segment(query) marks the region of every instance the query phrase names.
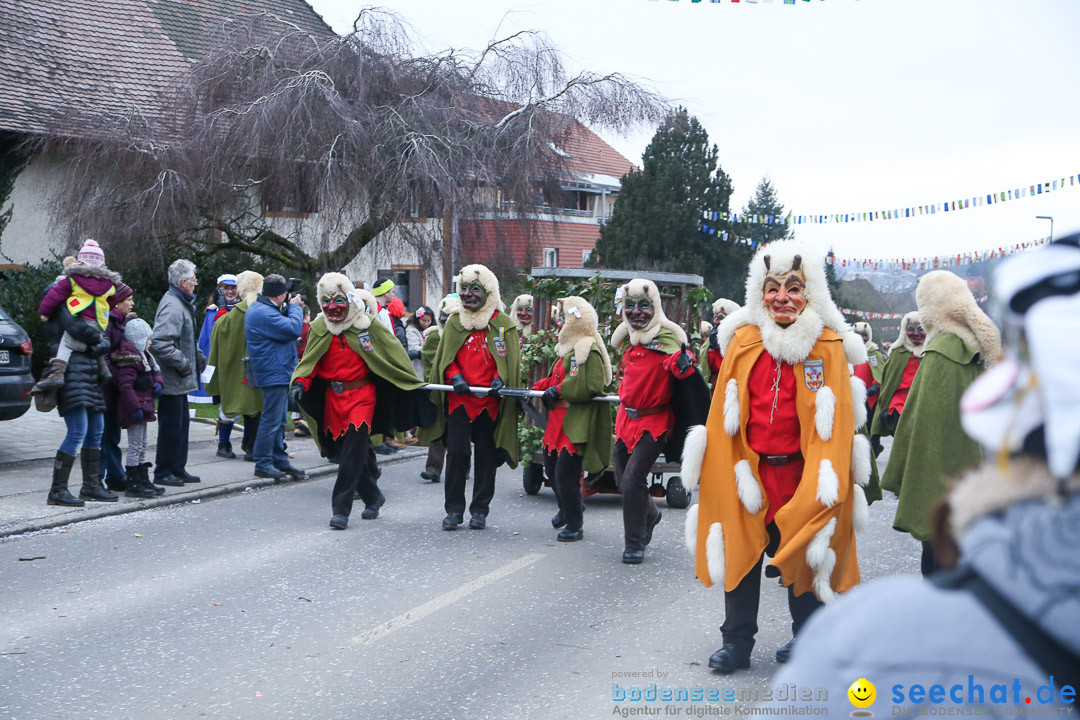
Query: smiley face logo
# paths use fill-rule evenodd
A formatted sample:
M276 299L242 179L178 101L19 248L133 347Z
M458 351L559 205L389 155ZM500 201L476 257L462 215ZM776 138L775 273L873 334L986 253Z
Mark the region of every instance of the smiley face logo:
M864 678L860 678L851 685L848 690L848 697L853 706L857 708L864 709L870 707L874 702L876 698L876 688L872 683Z

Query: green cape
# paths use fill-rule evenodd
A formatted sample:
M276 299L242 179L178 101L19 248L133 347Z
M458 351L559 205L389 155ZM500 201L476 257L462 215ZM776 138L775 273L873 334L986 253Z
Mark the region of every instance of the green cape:
M248 355L244 328L245 314L249 304L243 300L215 322L211 332L210 354L207 363L215 367L214 374L205 389L208 395L221 397L220 408L224 416L252 415L263 411L262 391L244 383L243 358Z
M440 379L432 377L431 370L439 343L440 335L440 331L436 330L428 335L421 349L421 356L424 378L428 383L439 384L443 384Z
M900 496L894 527L911 534L920 541L929 540L931 532L931 512L948 490L948 484L965 470L976 466L983 460L980 446L966 435L961 426L959 405L961 396L982 370L979 354L953 333L943 333L934 337L927 346L896 430L896 437L882 481L882 488Z
M885 415L896 391L902 379L903 373L911 356L911 351L903 346L897 346L890 354L885 364L879 397L874 409L874 413L870 425L870 436L875 437L890 436L894 434L894 430L885 419Z
M504 313L498 312L490 320L487 329L488 349L496 363L497 373L506 387L519 388L521 379L520 342L516 324ZM505 397L501 399L495 431L495 441L499 454L499 464L506 463L512 468L516 468L520 457L520 444L517 436L518 424L518 409L517 400ZM446 368L455 358L471 332L463 328L458 314L453 314L445 324L432 363L431 381L436 384L448 384L445 374ZM444 439L446 432L447 400L443 391L432 391L431 400L440 410L432 424L418 433L418 437L425 443ZM495 344L499 337L501 329L507 354L499 355Z
M611 465L612 443L612 418L608 403L591 401L593 397L604 395L605 387L604 365L600 350L594 343L585 362L578 366L576 377L570 374L575 363L573 351L563 359L564 379L561 385L561 397L571 403L564 418L563 429L568 438L577 445L583 460L583 469L588 473L599 473Z
M376 405L369 434L373 436L427 425L433 422L435 413L426 391L418 389L425 383L417 377L406 352L398 339L378 319L368 316L371 320L370 326L362 331L350 326L342 334L351 350L361 357L373 374L376 391ZM340 442L326 434L324 428L325 402L328 381L322 378L315 378L301 401L301 411L310 426L318 430L312 434L323 456L331 458L338 456ZM328 329L323 316L319 316L311 323L305 352L291 378L309 377L335 337ZM370 350L364 346L369 340Z

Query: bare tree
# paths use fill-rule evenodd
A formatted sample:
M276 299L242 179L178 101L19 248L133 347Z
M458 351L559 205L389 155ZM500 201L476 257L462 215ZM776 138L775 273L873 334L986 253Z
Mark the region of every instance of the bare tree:
M524 217L544 189L557 189L567 172L567 156L559 146L575 122L619 132L664 116L666 101L642 84L619 74L569 73L556 49L538 32L522 32L493 41L480 52L450 50L426 55L398 17L382 10L363 10L348 35L316 37L275 16L265 15L224 22L219 43L181 78L160 110L115 117L79 116L77 132L57 131L44 147L72 159L55 205L74 235L103 237L136 253L154 252L178 242L201 254L236 249L272 258L288 267L313 272L341 268L383 232L403 218L466 216L480 204L509 203ZM297 220L267 217L267 207L291 208Z

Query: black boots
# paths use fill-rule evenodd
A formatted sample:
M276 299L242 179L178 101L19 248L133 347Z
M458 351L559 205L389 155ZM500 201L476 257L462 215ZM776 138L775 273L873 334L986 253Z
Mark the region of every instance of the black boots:
M85 502L71 495L68 489L68 482L75 460L74 456L59 450L55 456L51 487L47 501L48 505L79 507L85 506Z
M128 481L125 496L146 499L158 497L157 487L150 483L148 469L150 463L146 463L135 466L126 466L125 470ZM164 488L161 488L161 492L164 493Z
M712 654L708 662L708 666L724 674L729 674L738 669L746 669L750 667L750 659L752 646L748 648L731 643L725 643L721 649Z
M118 496L106 490L101 481L99 475L100 457L101 453L100 449L90 449L83 447L80 454L83 480L79 495L84 500L103 502L118 502Z

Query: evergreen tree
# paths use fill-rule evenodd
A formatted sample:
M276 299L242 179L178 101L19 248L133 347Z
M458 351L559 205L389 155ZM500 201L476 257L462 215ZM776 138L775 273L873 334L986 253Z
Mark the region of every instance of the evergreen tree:
M645 151L642 170L623 176L621 190L610 221L602 227L596 254L596 264L603 267L645 271L656 270L702 274L708 288L719 295L742 302L747 268L753 252L749 247L721 241L719 237L702 232L702 211L728 212L732 182L719 165L717 145L709 143L708 135L697 119L680 107L662 123ZM721 231L726 224L709 222Z
M784 214L784 207L779 201L776 190L770 179L766 174L761 180L757 186L755 193L743 210L743 214L751 218L756 215L762 221L771 216L776 220L780 220ZM739 223L736 232L740 236L749 238L758 243L767 243L787 237L789 228L787 223L775 224L770 225L764 222L747 222Z

